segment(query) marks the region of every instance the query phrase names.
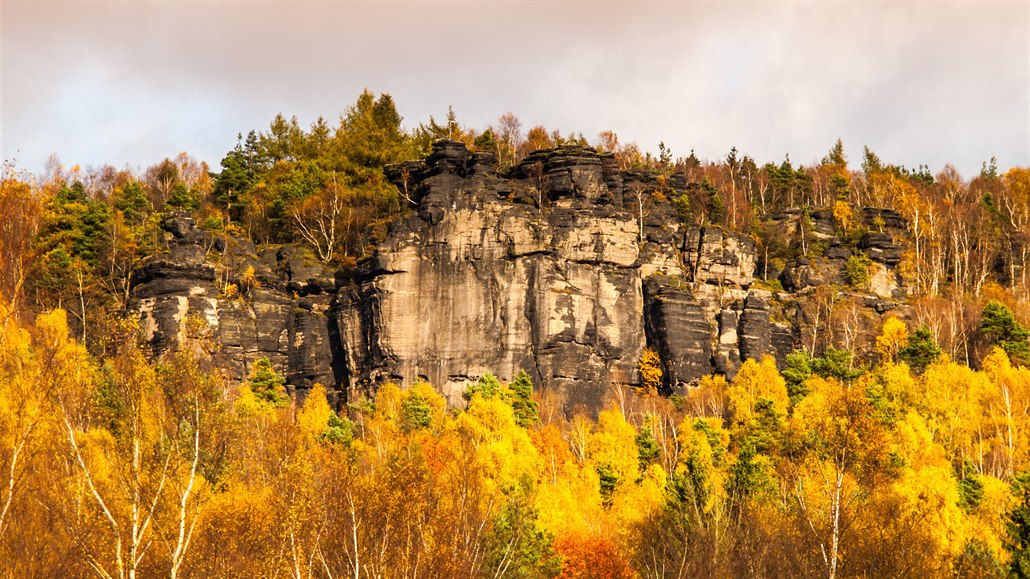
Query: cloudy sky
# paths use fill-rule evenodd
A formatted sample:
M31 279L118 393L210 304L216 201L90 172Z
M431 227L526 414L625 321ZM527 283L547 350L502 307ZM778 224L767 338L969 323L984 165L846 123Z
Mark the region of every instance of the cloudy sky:
M940 170L949 161L969 178L993 155L1001 168L1030 165L1030 11L1027 2L654 2L479 3L467 2L161 2L57 3L0 1L0 85L0 153L23 169L39 172L53 152L67 165L145 167L183 150L215 167L240 132L264 129L275 114L296 115L305 126L320 115L335 121L364 88L393 95L408 127L453 108L462 124L482 128L509 110L519 116L525 128L539 124L592 138L607 128L655 153L661 140L678 156L721 157L733 146L760 161L815 162L841 137L856 169L865 144L886 161Z

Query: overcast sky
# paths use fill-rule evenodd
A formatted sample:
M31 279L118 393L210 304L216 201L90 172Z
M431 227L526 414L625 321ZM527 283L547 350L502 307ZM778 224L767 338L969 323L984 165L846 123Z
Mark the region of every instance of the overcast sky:
M0 122L2 156L35 173L53 152L67 165L143 168L184 150L215 168L240 132L265 129L275 114L296 115L305 126L321 114L334 122L363 89L392 94L409 128L453 107L461 124L482 128L511 110L524 124L582 133L592 140L606 128L654 153L663 140L677 157L694 150L701 159L721 159L732 146L760 161L816 162L841 137L853 168L858 168L866 144L885 161L940 170L949 161L969 178L993 155L1001 168L1030 165L1030 15L1027 2L659 2L549 3L383 2L252 3L198 2L23 3L0 0L2 43Z

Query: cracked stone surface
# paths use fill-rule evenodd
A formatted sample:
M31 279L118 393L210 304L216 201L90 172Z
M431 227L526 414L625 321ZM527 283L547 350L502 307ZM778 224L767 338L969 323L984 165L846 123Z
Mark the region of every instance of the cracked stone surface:
M584 147L568 146L534 153L505 175L498 175L492 155L469 152L461 143L437 142L430 157L389 168L386 175L410 193L418 207L392 221L384 242L353 272L326 269L299 246L256 247L245 239L215 238L197 229L188 217L178 216L165 223L167 252L150 258L136 271L132 301L156 353L167 351L183 340L187 318L202 318L222 350L222 364L236 376L246 376L255 359L266 356L300 396L316 382L326 385L339 401L370 394L386 379L408 384L424 378L455 404L468 383L488 371L507 381L524 368L537 386L558 392L566 409L600 410L613 384L638 385L638 362L645 346L661 354L667 389L680 392L710 372L734 373L744 359L771 354L781 363L795 346L796 327L770 320L770 292L752 288L759 257L753 240L712 227L684 227L670 202L649 206L643 215L633 192L656 184L654 175L618 170L612 157ZM891 266L897 245L877 232L862 243L878 262ZM820 281L813 266L798 261L785 272L795 290ZM239 283L249 267L257 281L239 299L222 295L226 283ZM895 224L893 213L866 212L868 222ZM822 276L829 278L848 255L837 250ZM674 175L665 186L681 190L688 185ZM832 241L832 225L817 226L820 236ZM795 215L781 217L788 228Z

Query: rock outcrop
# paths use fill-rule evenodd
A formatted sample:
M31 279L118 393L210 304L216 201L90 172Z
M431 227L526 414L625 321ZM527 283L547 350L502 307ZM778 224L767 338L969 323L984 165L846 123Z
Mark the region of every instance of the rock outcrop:
M214 237L197 229L190 217L176 216L163 223L168 251L148 258L135 273L133 291L134 307L140 313L141 325L155 353L159 355L173 348L193 333L205 334L219 345L221 361L232 376L246 377L254 360L267 357L276 369L284 374L292 388L307 389L317 381L332 387L339 382L334 361L338 350L328 312L332 295L323 291L328 282L315 276L322 270L307 264L293 248L264 248L258 251L247 241ZM308 282L300 283L292 280L297 272L312 275ZM327 285L335 291L331 277Z
M168 253L154 257L137 271L134 297L155 351L164 352L186 337L190 318L202 319L222 348L226 366L242 377L256 358L267 357L299 394L317 381L335 389L341 399L370 394L380 382L429 380L456 404L469 381L489 372L508 380L520 369L528 370L537 385L558 392L566 407L600 408L612 384L634 385L639 382L637 367L643 348L652 347L661 355L667 388L680 391L715 370L733 375L743 360L771 354L781 363L795 346L796 329L771 316L772 292L752 288L759 257L754 241L716 228L683 225L671 207L639 204L637 197L653 176L618 171L613 158L583 147L568 146L534 153L505 175L498 175L493 155L470 152L460 143L438 142L428 158L389 168L388 175L416 206L394 220L372 257L345 274L327 270L295 246L257 248L241 240L211 238L182 216L166 222ZM890 240L870 234L862 246L873 259L890 266L896 254ZM800 261L788 267L791 290L822 282L817 271L806 272ZM685 180L673 178L669 198L686 188ZM833 239L833 226L815 228L825 240ZM825 259L840 262L849 256L840 250Z

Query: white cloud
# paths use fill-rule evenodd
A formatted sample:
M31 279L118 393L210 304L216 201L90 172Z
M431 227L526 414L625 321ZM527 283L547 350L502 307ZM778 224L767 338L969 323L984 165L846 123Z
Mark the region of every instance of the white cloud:
M951 161L968 176L994 154L1002 167L1030 164L1028 146L1028 3L695 3L589 4L263 3L3 3L2 8L2 150L6 158L17 148L23 165L36 171L55 150L69 163L145 166L184 149L216 166L239 132L263 128L277 111L307 122L322 114L333 123L363 88L392 94L410 126L454 107L462 122L481 127L511 109L528 127L537 124L592 136L608 128L652 151L662 139L678 154L720 158L734 145L759 160L814 162L840 137L856 163L865 144L887 161L938 168Z

